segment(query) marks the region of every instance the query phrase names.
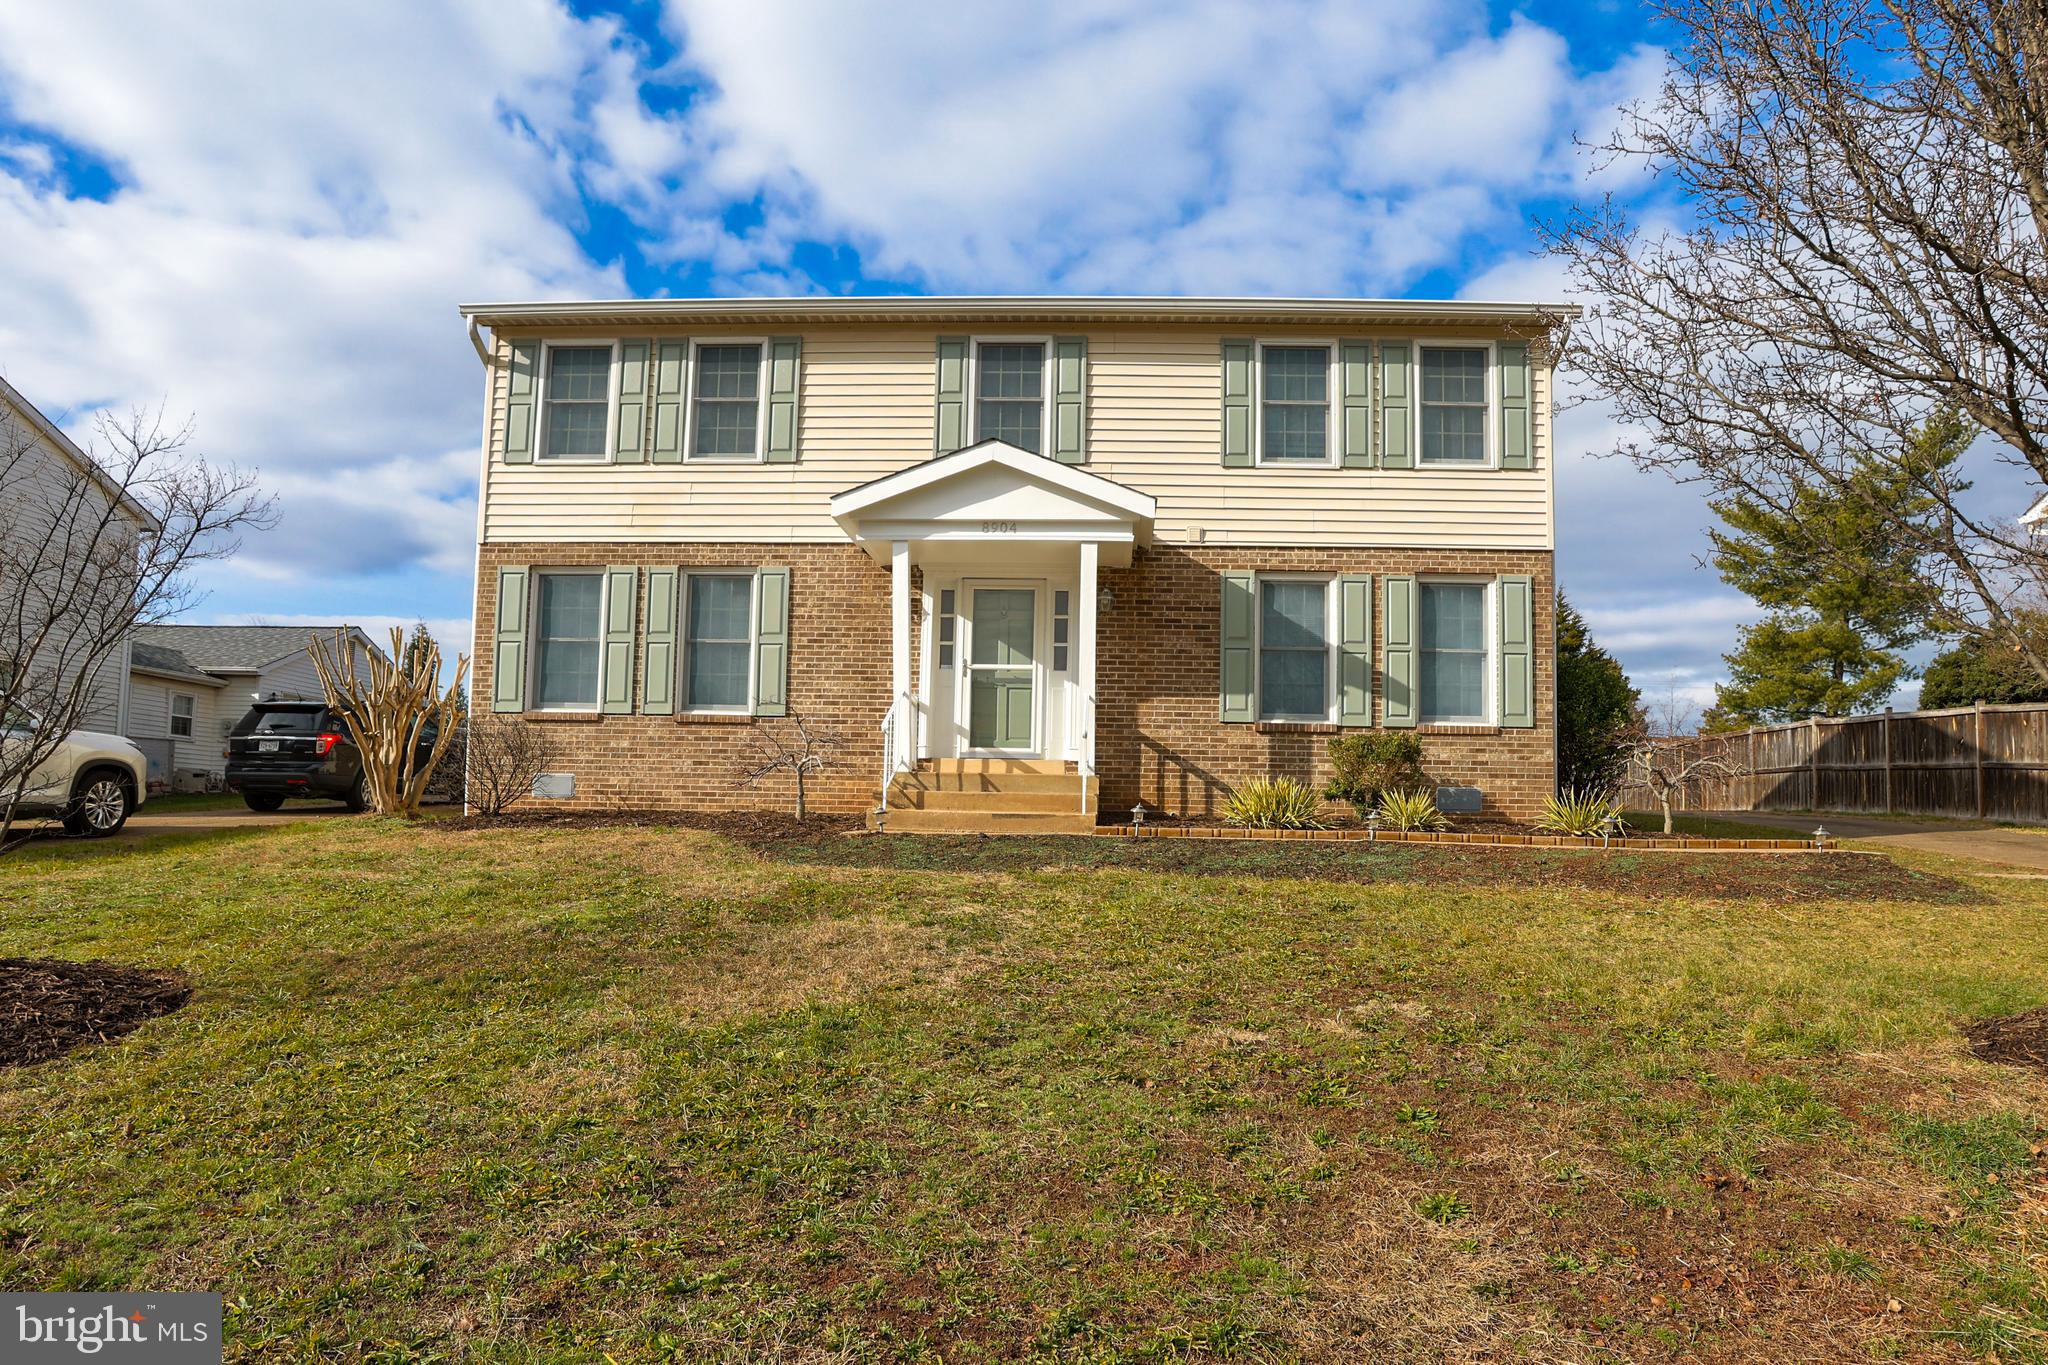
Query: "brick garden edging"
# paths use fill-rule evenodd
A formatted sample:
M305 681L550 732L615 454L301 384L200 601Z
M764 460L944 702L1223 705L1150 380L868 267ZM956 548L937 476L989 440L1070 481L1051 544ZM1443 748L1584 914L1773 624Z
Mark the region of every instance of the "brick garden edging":
M1363 829L1242 829L1207 826L1147 825L1140 827L1125 824L1099 827L1096 837L1269 840L1295 840L1325 842L1357 842L1420 843L1477 847L1531 847L1626 851L1753 852L1841 852L1840 844L1832 840L1826 849L1816 849L1810 840L1786 839L1699 838L1652 836L1617 838L1605 845L1596 837L1531 834L1523 835L1490 833L1367 831Z

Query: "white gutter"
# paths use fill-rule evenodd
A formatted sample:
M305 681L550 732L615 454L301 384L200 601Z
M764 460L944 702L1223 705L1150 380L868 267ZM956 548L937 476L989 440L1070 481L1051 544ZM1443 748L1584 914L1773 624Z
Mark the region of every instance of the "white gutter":
M460 308L463 317L491 325L600 319L685 321L714 318L894 321L921 319L1031 319L1315 321L1392 324L1432 321L1513 320L1552 323L1578 318L1583 310L1576 304L1455 300L1385 300L1314 298L1248 298L984 296L892 296L888 297L790 297L739 299L641 299L473 304Z

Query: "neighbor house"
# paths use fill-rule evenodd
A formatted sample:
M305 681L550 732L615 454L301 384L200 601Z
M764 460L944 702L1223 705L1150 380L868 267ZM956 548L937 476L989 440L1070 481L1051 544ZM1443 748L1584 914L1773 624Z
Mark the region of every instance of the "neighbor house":
M120 734L126 725L128 650L132 632L135 547L161 529L158 519L113 476L6 380L0 378L0 685L0 695L48 716L76 716L75 728Z
M1433 781L1493 813L1530 817L1554 788L1553 490L1549 342L1569 307L1465 302L1096 298L847 298L506 304L464 309L486 370L475 685L490 710L549 726L557 770L536 791L573 806L720 807L779 800L735 783L756 752L751 731L798 712L843 741L815 788L818 804L862 812L890 790L889 828L1078 828L1142 801L1152 812L1210 815L1231 786L1260 773L1327 781L1329 738L1358 730L1417 734Z
M136 630L131 652L127 733L149 758L149 782L181 789L202 789L224 773L226 735L259 696L320 698L324 692L308 651L314 635L330 641L337 630L346 632L360 661L372 653L385 656L360 628L353 625L165 625L144 626Z

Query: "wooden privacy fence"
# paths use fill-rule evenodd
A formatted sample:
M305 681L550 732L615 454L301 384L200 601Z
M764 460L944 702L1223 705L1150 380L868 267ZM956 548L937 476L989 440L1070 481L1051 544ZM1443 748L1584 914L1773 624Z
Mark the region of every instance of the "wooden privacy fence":
M2048 704L1978 705L1972 707L1809 720L1721 735L1676 738L1668 742L1721 759L1735 775L1696 777L1680 794L1679 804L1688 809L1912 814L2048 823ZM1645 787L1631 783L1621 793L1632 809L1656 808Z

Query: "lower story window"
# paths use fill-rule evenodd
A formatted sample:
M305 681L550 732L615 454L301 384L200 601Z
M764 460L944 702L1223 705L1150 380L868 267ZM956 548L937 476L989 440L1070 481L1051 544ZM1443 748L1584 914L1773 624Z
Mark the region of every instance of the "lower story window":
M1329 717L1329 643L1327 625L1327 584L1319 581L1263 580L1259 584L1259 711L1261 719L1324 721Z
M539 575L535 609L535 694L537 707L561 709L594 708L598 705L603 582L598 573L543 573Z
M1486 627L1487 589L1482 583L1426 582L1419 584L1420 647L1420 719L1425 722L1452 723L1485 723L1487 716L1488 633Z
M196 698L186 694L174 694L171 700L170 732L173 737L191 737L193 733Z
M684 639L685 704L688 709L742 711L750 708L752 599L754 579L751 574L695 574L690 576Z

